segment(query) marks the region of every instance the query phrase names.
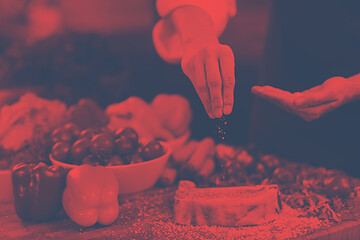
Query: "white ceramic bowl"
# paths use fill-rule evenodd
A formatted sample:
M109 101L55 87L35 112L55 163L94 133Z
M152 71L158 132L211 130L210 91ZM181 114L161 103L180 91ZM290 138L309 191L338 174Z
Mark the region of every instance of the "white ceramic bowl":
M158 158L151 160L139 163L126 165L114 166L106 166L106 168L111 170L114 174L118 181L119 187L119 194L123 195L137 192L142 191L151 187L154 185L160 176L168 160L171 153L171 148L168 144L164 142L160 142L162 146L165 151L164 155ZM53 164L64 167L66 170L70 170L78 165L67 164L62 162L57 161L50 156L50 159Z
M13 197L12 188L11 171L9 170L0 170L0 202L5 203L3 202L8 202L12 201Z

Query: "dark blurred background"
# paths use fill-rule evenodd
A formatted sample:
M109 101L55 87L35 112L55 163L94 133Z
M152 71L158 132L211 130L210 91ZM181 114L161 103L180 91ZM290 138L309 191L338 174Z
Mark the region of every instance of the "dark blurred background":
M208 118L190 82L182 72L179 65L170 65L159 58L153 46L151 32L158 18L155 7L155 1L143 0L122 1L114 0L30 0L18 1L0 0L0 88L0 99L6 95L6 91L33 88L43 97L60 99L69 104L75 103L79 98L88 97L93 98L103 107L135 95L150 101L159 93L175 93L183 95L190 100L194 113L194 118L192 126L193 136L198 139L208 135L216 138L216 126L220 122ZM270 1L264 0L238 0L238 12L235 18L231 19L220 40L224 44L228 44L233 49L236 62L236 79L235 104L233 113L227 119L225 142L240 144L246 144L248 124L252 99L250 88L256 79L266 33Z

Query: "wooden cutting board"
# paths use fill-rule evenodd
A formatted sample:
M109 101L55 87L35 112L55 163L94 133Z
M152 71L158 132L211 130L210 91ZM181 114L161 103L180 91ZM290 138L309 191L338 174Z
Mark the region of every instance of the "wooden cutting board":
M83 228L73 223L62 211L55 220L45 223L23 223L16 215L12 203L4 204L0 204L0 239L93 239L200 239L231 239L231 237L238 239L245 237L248 239L276 239L291 235L290 239L356 239L360 239L360 204L354 208L347 218L352 220L342 222L338 224L331 224L325 229L313 229L304 227L304 229L288 229L289 225L277 226L275 222L267 229L267 226L257 227L232 228L214 227L202 227L182 226L172 223L172 207L176 187L162 189L153 189L140 193L129 196L119 198L120 204L120 214L118 219L110 226L95 226L88 228ZM289 232L285 236L284 233Z

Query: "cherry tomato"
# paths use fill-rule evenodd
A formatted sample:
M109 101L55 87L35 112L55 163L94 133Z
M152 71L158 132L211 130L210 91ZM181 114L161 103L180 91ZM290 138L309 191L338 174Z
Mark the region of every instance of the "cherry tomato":
M273 170L281 165L281 163L278 157L277 157L273 155L265 155L260 158L260 160L271 170Z
M264 176L267 176L268 171L267 167L263 164L261 163L257 163L256 168L256 173L258 173Z
M164 151L160 143L156 140L153 140L151 141L143 147L142 151L142 155L145 160L149 160L157 158L163 155L164 153Z
M220 182L219 173L215 173L217 174L214 174L210 176L208 181L210 186L212 187L216 187L220 185Z
M58 142L52 147L51 154L51 155L55 160L67 163L69 163L71 162L70 153L70 144L66 142Z
M84 129L84 130L80 132L79 138L85 138L92 139L92 137L96 135L98 130L97 129L89 128L88 129Z
M64 129L69 131L74 137L78 137L80 134L80 130L79 126L75 125L77 124L72 123L68 123L64 125L63 128Z
M287 184L294 183L295 181L295 172L290 169L291 168L284 167L280 167L276 169L275 169L273 173L272 181L275 183L283 184Z
M112 137L105 133L101 133L96 135L91 139L90 145L90 149L93 155L99 158L106 158L111 156L114 150L114 145Z
M106 134L112 137L113 137L113 133L108 129L104 127L105 128L90 128L84 129L84 130L80 132L79 138L87 138L91 139L96 135L102 133Z
M130 164L134 164L143 162L143 158L142 158L141 154L137 153L132 154L130 157L129 155L129 160Z
M125 128L118 129L115 133L115 139L121 138L123 136L131 140L136 144L138 144L138 140L139 138L137 133L134 129L129 127L125 127Z
M247 174L246 169L243 163L236 161L232 161L230 165L229 163L226 168L224 170L225 176L228 176L223 180L228 180L233 179L240 183L245 183L247 179Z
M143 144L139 144L136 150L136 152L141 154L142 152L142 148L143 150L144 146Z
M216 168L220 171L221 171L227 168L231 165L233 161L227 157L221 158L217 158L219 157L215 158Z
M246 167L251 168L255 163L256 162L253 155L252 155L245 149L240 149L240 152L236 155L235 160L240 162L244 164Z
M101 163L98 158L97 158L91 154L87 156L82 160L81 164L86 164L94 166L98 166L102 164Z
M352 192L352 188L348 178L344 176L337 176L328 184L326 185L324 190L329 197L339 196L343 198L347 198L350 194Z
M105 165L108 166L114 166L123 165L125 164L125 160L121 157L117 155L113 155L112 157L108 159L104 159Z
M90 140L86 138L81 138L74 143L71 148L71 155L74 160L75 160L74 162L80 163L82 158L83 159L86 156L90 154Z
M71 142L73 140L73 136L71 132L70 131L63 128L57 128L52 132L51 137L53 143L62 142Z
M107 128L105 127L98 129L98 133L103 133L108 135L114 139L114 133Z
M121 137L115 140L115 145L116 153L118 153L120 155L126 156L131 154L135 152L137 149L133 141L130 139L124 136L121 136Z

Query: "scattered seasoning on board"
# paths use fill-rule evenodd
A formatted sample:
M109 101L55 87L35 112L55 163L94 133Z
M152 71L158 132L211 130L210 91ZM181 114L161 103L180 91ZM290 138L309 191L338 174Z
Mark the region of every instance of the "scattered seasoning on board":
M224 114L221 118L217 119L216 129L216 133L217 137L218 138L220 142L224 141L227 133L228 123L227 117Z
M185 226L174 223L173 218L172 207L174 203L174 189L169 188L158 190L150 190L135 196L132 200L121 201L119 218L112 226L111 231L115 231L118 237L122 239L279 239L294 238L306 235L317 230L324 229L334 224L326 220L320 220L315 217L298 217L299 211L291 208L284 203L283 210L278 219L270 223L257 226L231 227L207 226ZM104 235L109 235L114 233L112 232L105 230Z

